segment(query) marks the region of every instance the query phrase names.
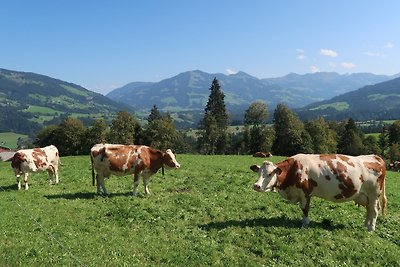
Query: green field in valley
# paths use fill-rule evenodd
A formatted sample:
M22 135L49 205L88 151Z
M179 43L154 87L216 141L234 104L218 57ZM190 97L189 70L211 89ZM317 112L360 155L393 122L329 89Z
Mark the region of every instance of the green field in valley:
M400 173L388 171L386 186L388 201L387 217L385 222L379 213L376 232L369 233L364 226L365 209L351 202L338 204L315 198L312 200L310 213L311 223L308 228L301 228L302 215L299 206L287 203L276 193L259 193L251 190L257 176L248 168L253 164L259 164L264 160L247 156L222 156L178 155L177 159L182 167L178 170L166 170L164 177L159 173L153 176L150 185L151 195L144 195L142 182L137 197L131 195L133 181L131 177L112 177L106 180L106 187L112 193L109 197L98 196L92 184L90 161L89 156L61 157L60 185L49 185L47 173L32 174L30 189L18 191L9 162L0 163L0 199L1 205L0 228L0 266L336 266L400 266ZM282 157L273 157L272 161L279 161Z
M8 132L4 133L0 133L0 145L6 147L13 149L17 148L18 137L19 138L24 138L28 137L27 135L19 134Z

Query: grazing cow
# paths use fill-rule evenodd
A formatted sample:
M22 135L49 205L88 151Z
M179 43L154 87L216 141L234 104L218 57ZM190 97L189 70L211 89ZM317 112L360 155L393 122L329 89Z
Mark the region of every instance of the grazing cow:
M29 172L48 171L50 179L50 183L54 183L53 182L52 178L55 177L55 182L57 185L59 181L58 172L59 164L60 162L58 149L53 145L52 145L41 148L27 149L19 150L15 153L11 160L11 165L15 173L19 191L21 188L20 174L24 174L25 190L28 190L29 186L28 184L29 176Z
M298 154L276 164L266 161L260 166L254 165L250 167L254 172L258 172L259 178L253 187L257 191L269 191L276 188L282 197L294 203L298 203L303 212L303 226L307 226L310 221L308 217L311 196L315 196L335 202L355 201L359 205L365 206L367 211L366 215L365 224L369 231L374 231L379 207L381 207L383 218L385 215L386 201L385 190L385 179L386 169L385 162L379 157L375 155L365 155L356 157L336 154L328 154L314 155Z
M263 158L268 157L272 157L272 153L270 152L257 152L253 154L253 157L259 157Z
M125 176L131 174L134 176L134 180L133 195L137 195L137 189L139 182L139 175L143 175L143 181L146 194L149 194L148 184L150 176L156 173L161 168L164 175L164 165L173 168L180 168L180 164L176 160L175 156L170 149L169 149L164 152L150 147L139 145L100 144L97 144L92 147L91 152L92 172L93 186L95 183L95 172L96 170L97 190L97 194L108 194L108 193L105 187L104 177L109 177L111 174L119 176Z

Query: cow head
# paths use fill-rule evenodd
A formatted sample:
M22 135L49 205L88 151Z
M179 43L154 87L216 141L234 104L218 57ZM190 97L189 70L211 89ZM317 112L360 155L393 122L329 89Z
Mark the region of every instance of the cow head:
M281 169L276 166L271 162L265 160L261 166L255 165L251 165L250 169L258 173L259 177L257 182L254 184L253 189L257 191L271 191L277 183L277 175L278 175L282 172Z
M165 153L163 155L163 160L164 164L168 166L169 167L177 169L180 168L180 164L178 163L174 154L171 149L167 149Z

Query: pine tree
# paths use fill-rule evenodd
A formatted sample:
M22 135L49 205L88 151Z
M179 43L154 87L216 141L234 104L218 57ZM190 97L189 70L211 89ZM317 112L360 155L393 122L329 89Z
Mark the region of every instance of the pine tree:
M204 153L211 154L222 154L226 152L228 141L227 133L227 129L229 122L229 117L226 110L224 99L225 96L220 87L218 80L215 77L210 88L210 93L208 101L206 106L205 111L204 117L200 125L200 129L202 130L201 136L199 139L201 149Z

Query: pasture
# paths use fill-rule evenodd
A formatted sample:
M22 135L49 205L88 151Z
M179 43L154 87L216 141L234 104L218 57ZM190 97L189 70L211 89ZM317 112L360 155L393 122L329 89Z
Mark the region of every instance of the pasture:
M257 193L251 189L257 177L248 167L253 164L260 164L263 159L246 156L224 156L178 155L177 159L182 167L178 170L166 169L164 178L160 172L152 177L150 184L151 195L144 195L141 180L138 197L131 196L133 183L131 177L112 177L106 180L106 187L112 193L109 197L98 196L92 182L89 156L63 157L60 169L60 185L49 185L47 173L31 174L29 191L18 191L9 162L0 163L0 266L297 266L400 266L400 174L396 172L387 172L386 191L388 202L387 218L384 222L379 212L376 232L369 233L364 226L365 209L351 202L338 204L314 198L311 204L309 228L301 228L302 215L299 206L287 203L276 193ZM280 161L282 157L273 157L272 161Z

